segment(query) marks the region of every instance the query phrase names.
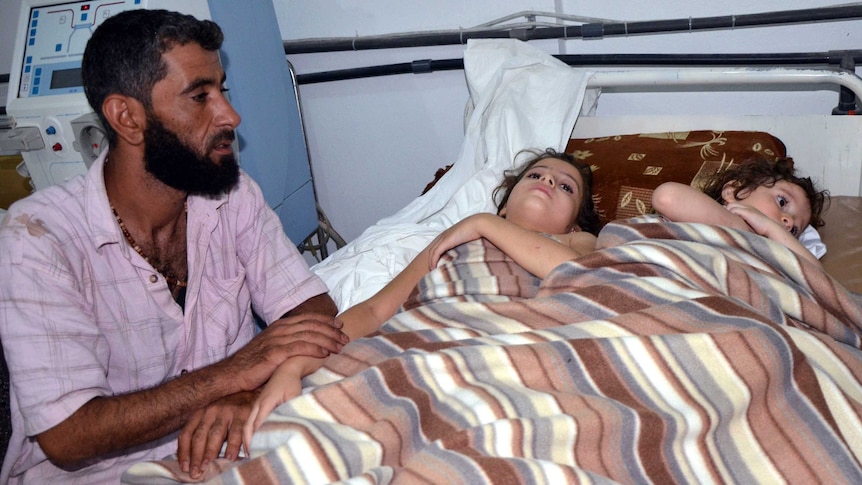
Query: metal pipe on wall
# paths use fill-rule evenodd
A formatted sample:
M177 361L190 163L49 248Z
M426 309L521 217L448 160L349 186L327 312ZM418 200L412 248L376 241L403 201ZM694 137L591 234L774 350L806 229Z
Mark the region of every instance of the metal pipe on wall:
M516 38L520 40L567 39L599 39L605 37L706 30L729 29L802 23L845 20L862 18L862 4L736 15L628 22L589 23L581 25L504 29L473 29L438 32L426 32L345 38L292 40L283 42L286 55L296 54L359 50L465 44L470 38Z
M730 54L605 54L559 55L554 56L569 65L574 66L738 66L742 65L755 66L845 66L862 62L862 50L839 50L816 53ZM428 59L403 63L301 74L296 75L297 84L307 84L400 74L421 74L435 71L458 70L463 69L463 59L432 60Z

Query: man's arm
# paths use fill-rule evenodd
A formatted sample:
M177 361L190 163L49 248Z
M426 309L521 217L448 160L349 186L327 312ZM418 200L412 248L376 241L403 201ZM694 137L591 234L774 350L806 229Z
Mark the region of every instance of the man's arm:
M340 323L330 316L312 315L284 319L270 326L237 353L225 360L186 374L157 387L122 395L94 398L58 425L36 436L40 446L54 465L65 468L74 468L102 455L145 443L164 436L180 428L196 410L228 395L256 389L266 381L277 366L289 358L300 355L322 357L339 351L347 340L339 329Z
M335 317L338 312L337 306L328 293L324 293L310 298L305 301L286 313L282 318L286 318L304 314L320 314Z
M91 459L111 452L146 443L162 437L180 428L192 412L202 405L230 393L233 387L227 379L219 379L220 371L212 367L183 375L158 387L124 395L94 398L61 423L35 437L49 459L59 467L69 469L77 468Z
M197 409L184 424L178 438L177 456L181 469L193 478L200 477L210 461L219 456L222 444L226 443L224 458L234 460L238 457L242 442L242 429L252 411L252 406L260 393L257 389L233 394ZM341 322L335 322L337 307L329 295L325 293L310 298L285 314L282 318L270 325L295 325L307 318L331 321L341 328ZM301 354L305 356L321 358L331 354L326 352L321 355ZM341 340L341 344L348 343L346 337Z
M429 248L421 252L383 288L367 299L355 305L337 317L343 324L342 330L352 341L366 336L377 330L381 325L395 314L421 279L429 270L427 266ZM325 360L311 356L304 356L297 358L292 358L277 368L256 399L250 413L245 422L242 440L248 449L253 434L275 407L298 395L301 391L301 379L319 368Z

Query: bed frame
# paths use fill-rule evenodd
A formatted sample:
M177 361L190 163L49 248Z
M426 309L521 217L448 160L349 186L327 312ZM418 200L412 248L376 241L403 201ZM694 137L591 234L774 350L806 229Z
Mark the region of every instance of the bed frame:
M756 115L740 116L687 115L683 116L587 116L581 115L575 125L571 138L585 138L624 134L698 130L743 130L768 132L782 140L801 172L815 179L833 195L862 196L862 117L833 115L765 116ZM795 69L726 69L684 68L679 69L621 70L595 72L588 81L588 87L617 92L637 92L653 90L659 87L672 87L680 90L708 86L750 86L780 90L805 89L835 89L836 85L850 90L858 99L862 99L862 79L851 73L833 70ZM835 143L812 144L807 141L813 139L835 140Z

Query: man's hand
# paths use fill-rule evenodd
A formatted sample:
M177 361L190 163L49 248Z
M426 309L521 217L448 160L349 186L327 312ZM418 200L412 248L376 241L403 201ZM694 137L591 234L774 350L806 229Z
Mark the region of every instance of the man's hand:
M224 457L234 461L238 456L243 436L243 427L250 414L259 387L268 380L276 368L290 357L303 356L322 358L340 351L350 339L339 330L342 324L332 316L319 314L301 314L280 319L269 326L233 356L213 366L223 368L223 377L239 384L243 391L228 396L194 412L179 434L177 455L181 469L195 479L200 478L210 462L219 456L222 445L227 442Z
M222 362L214 365L223 369L225 378L232 380L243 391L255 390L267 381L277 366L292 357L301 356L324 358L333 353L338 353L350 339L341 331L342 323L333 316L318 314L301 314L280 319L271 324L235 354Z
M218 457L223 443L227 443L223 458L233 461L237 459L242 442L242 432L258 393L254 392L240 392L221 399L204 408L200 409L194 413L179 433L177 456L181 469L195 479L200 478L210 462Z
M268 380L277 367L292 357L301 356L321 358L340 351L349 339L341 330L343 323L334 317L337 309L329 296L325 294L309 299L282 318L272 323L243 348L223 361L210 366L221 377L239 386L240 390L194 412L180 432L178 442L178 459L181 469L195 479L202 475L210 461L218 457L222 445L227 442L224 458L235 460L238 456L242 441L243 426L248 418L259 387Z

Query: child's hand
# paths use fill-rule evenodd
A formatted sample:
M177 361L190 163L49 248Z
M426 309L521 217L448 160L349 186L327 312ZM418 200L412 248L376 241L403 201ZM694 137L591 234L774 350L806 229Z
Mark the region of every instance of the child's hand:
M301 394L301 378L296 367L289 360L277 368L258 396L254 403L250 414L243 427L243 443L247 456L251 456L251 441L254 433L262 424L274 409L288 400Z
M445 252L461 244L484 237L478 227L482 218L491 217L499 217L494 215L486 213L478 213L470 216L460 221L454 225L440 233L428 246L429 258L429 270L435 269L440 258Z
M741 218L751 229L755 233L782 243L786 241L786 236L791 234L778 222L770 218L757 209L749 205L742 203L730 203L726 205L727 210Z
M789 249L801 258L819 266L820 262L786 227L779 222L768 217L758 210L748 205L736 203L727 204L727 209L742 219L756 233L784 246Z

